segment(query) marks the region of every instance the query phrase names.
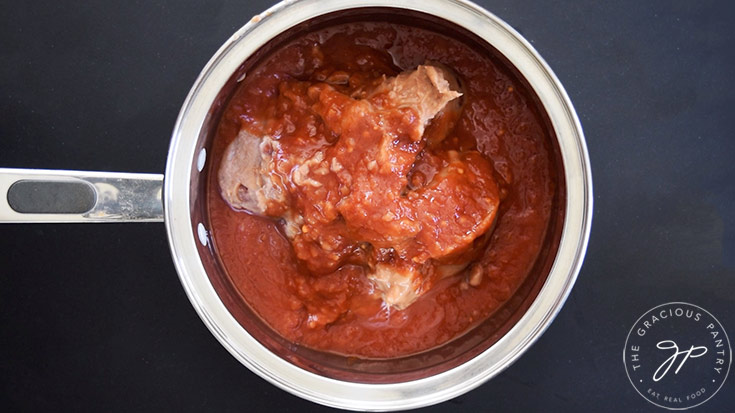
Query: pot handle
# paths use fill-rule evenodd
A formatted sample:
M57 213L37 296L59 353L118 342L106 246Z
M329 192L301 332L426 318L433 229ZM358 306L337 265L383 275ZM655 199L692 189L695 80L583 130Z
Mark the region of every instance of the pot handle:
M45 223L68 222L163 222L162 188L163 174L145 174L54 170L0 168L0 223Z

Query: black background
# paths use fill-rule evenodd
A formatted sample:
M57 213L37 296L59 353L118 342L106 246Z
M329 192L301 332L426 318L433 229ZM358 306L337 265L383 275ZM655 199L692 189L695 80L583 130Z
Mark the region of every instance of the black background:
M735 340L735 135L735 3L724 1L530 1L500 0L479 2L521 32L551 65L572 98L585 130L594 176L594 217L589 251L578 281L561 313L540 340L515 364L479 389L426 411L660 411L638 395L628 381L621 358L628 329L646 310L668 301L692 302L712 312ZM273 387L238 363L211 335L188 302L172 264L163 224L35 225L0 225L0 403L5 410L80 411L327 411ZM0 5L0 166L163 173L174 118L195 78L218 46L255 14L270 6L270 1L232 1L85 2L5 1ZM730 411L735 404L735 378L730 377L718 395L695 411Z

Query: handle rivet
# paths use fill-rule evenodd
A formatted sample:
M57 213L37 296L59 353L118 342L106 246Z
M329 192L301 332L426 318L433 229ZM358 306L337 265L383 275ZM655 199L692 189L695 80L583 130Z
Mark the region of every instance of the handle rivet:
M202 148L199 153L197 160L197 169L200 173L202 171L205 165L206 159L206 149Z
M206 247L208 243L207 233L206 229L202 223L198 223L197 229L197 233L199 240L202 245Z

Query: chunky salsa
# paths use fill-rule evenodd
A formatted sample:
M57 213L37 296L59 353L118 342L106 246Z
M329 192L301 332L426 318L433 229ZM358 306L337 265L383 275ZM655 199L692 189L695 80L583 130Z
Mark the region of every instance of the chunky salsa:
M542 246L553 206L556 174L549 150L549 135L524 85L494 56L436 32L394 23L358 22L319 29L293 39L257 62L247 74L225 110L215 136L208 194L210 220L216 250L233 285L251 308L279 334L291 342L314 349L366 358L389 358L417 353L449 342L489 316L511 297L533 266Z

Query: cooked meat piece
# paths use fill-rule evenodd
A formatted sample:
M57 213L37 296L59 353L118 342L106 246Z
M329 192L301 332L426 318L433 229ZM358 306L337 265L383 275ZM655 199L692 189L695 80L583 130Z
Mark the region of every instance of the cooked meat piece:
M385 303L400 309L407 307L439 280L462 271L475 257L472 250L477 240L487 233L494 223L499 203L498 189L492 177L489 163L477 152L458 153L450 150L447 165L439 171L428 185L414 191L409 191L405 198L400 198L396 211L406 211L411 218L412 229L419 228L408 238L399 238L398 233L387 232L380 235L391 234L393 245L397 258L383 264L370 273L369 277L383 293ZM397 231L403 224L400 216L395 216L399 224ZM372 225L378 227L383 222Z
M246 210L259 215L266 215L269 209L282 210L282 204L286 201L285 190L272 177L270 173L273 165L272 154L274 147L279 144L268 136L258 137L243 129L232 143L227 148L221 163L218 176L222 196L233 209Z
M369 95L368 100L383 110L402 109L408 108L416 112L418 119L413 125L415 128L412 134L413 140L420 140L429 121L445 108L449 102L456 100L462 95L456 88L452 90L452 83L458 88L458 82L448 69L435 66L421 65L416 70L409 72L404 72L395 77L387 79L381 84Z
M431 148L435 147L445 139L455 127L461 115L465 100L463 95L450 101L434 116L424 132L424 137L427 147ZM460 78L456 75L452 69L439 63L431 63L431 65L441 72L443 78L447 80L450 89L454 91L461 91L463 88L460 82Z
M489 162L477 152L434 152L428 148L425 132L435 118L441 121L430 130L433 145L440 142L451 130L461 111L459 83L448 68L425 65L383 81L363 99L356 99L326 83L307 84L295 81L279 88L287 98L295 90L307 96L297 95L300 108L311 101L310 108L337 139L332 143L282 143L267 136L258 138L245 131L228 147L220 171L220 184L224 199L234 208L282 219L297 258L315 274L331 273L348 261L368 267L368 275L386 304L399 309L406 308L440 279L463 270L472 258L473 243L491 228L500 200ZM436 166L434 174L421 185L409 185L408 178L420 152Z

